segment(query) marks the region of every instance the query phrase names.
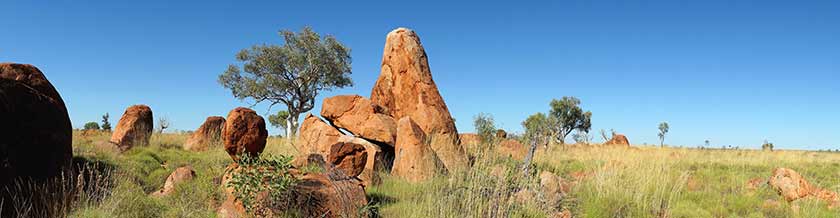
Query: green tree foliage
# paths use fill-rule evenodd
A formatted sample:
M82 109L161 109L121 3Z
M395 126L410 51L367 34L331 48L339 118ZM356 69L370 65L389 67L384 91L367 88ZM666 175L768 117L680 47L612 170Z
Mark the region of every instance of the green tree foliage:
M322 37L310 28L306 27L299 34L286 30L281 31L280 35L284 38L284 45L256 45L241 51L236 55L236 59L241 62L242 66L231 64L225 72L219 76L219 83L231 90L233 95L239 99L254 99L255 103L268 102L272 106L278 104L284 104L289 114L287 118L288 128L286 128L287 136L294 136L297 129L299 115L314 108L315 98L320 92L354 85L350 77L351 71L350 49L341 43L334 37L329 35Z
M483 144L491 144L495 138L495 134L497 130L494 119L491 114L482 113L476 114L473 119L474 121L474 126L477 133L481 139Z
M270 114L268 118L269 122L273 127L278 128L282 130L286 130L289 125L289 119L288 121L289 113L289 112L284 110L280 110L275 114L271 115Z
M102 130L107 131L111 131L111 125L109 121L109 114L107 113L102 116L102 124L101 126Z
M95 122L89 122L84 125L84 130L99 130L100 128L99 124Z
M550 102L551 109L549 113L550 120L549 121L552 134L558 142L563 143L565 139L572 131L577 130L583 133L588 133L591 128L591 117L592 113L589 110L584 112L580 105L580 100L574 97L565 96L559 100L555 99Z
M550 118L543 113L536 113L536 114L529 116L526 120L522 122L522 126L525 128L525 132L523 136L528 140L533 143L547 147L552 137L551 130L550 126L551 124Z
M658 128L659 130L658 136L660 139L660 146L663 147L664 147L664 140L666 135L669 131L669 125L667 122L664 122L660 123Z

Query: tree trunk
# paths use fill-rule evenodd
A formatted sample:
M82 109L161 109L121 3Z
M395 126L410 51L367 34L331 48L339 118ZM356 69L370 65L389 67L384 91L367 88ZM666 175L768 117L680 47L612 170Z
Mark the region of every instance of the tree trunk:
M525 158L524 161L522 168L524 175L526 178L530 175L529 173L529 169L538 144L537 141L536 137L531 139L531 145Z

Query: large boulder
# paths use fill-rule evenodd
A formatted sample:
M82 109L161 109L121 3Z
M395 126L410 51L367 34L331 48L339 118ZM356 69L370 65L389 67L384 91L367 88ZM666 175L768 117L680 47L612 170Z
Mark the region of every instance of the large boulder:
M329 154L330 146L334 145L343 134L339 130L323 121L310 113L308 113L301 126L295 146L299 153L304 154L314 153L323 155L326 158Z
M282 214L290 212L301 217L323 217L327 218L340 217L365 217L362 208L366 206L368 202L363 185L355 178L347 176L333 170L322 173L304 174L295 186L290 189L290 193L283 195L281 199L276 199L266 208L271 208L274 214Z
M193 180L196 176L195 172L192 167L188 166L183 166L185 167L180 167L174 170L170 175L165 182L164 186L161 190L152 193L152 196L159 197L167 196L174 192L176 185Z
M465 168L468 162L464 149L458 143L458 133L449 111L433 80L425 52L416 33L412 30L404 28L399 28L392 31L387 35L381 67L381 73L374 86L371 96L371 101L386 108L389 114L396 119L411 117L427 136L431 138L431 146L449 170Z
M209 146L220 143L221 137L221 131L225 124L225 118L218 116L212 116L207 118L203 124L190 136L184 145L183 149L194 151L202 151L206 150Z
M367 159L365 162L364 169L358 177L366 187L381 184L381 179L378 173L384 171L392 165L393 157L393 150L388 149L384 149L380 146L364 139L351 136L341 136L338 142L358 144L364 146L367 155Z
M404 117L398 121L398 127L397 140L395 150L395 158L391 174L398 177L402 178L411 182L418 182L427 180L433 177L438 173L442 172L446 169L441 161L430 147L426 140L426 136L420 127L409 117Z
M240 107L229 112L227 119L221 133L225 151L235 160L238 160L240 155L247 154L253 157L258 157L265 147L268 134L266 128L264 119L251 109Z
M806 197L814 190L813 186L794 170L785 168L776 168L774 171L768 182L768 184L788 201L792 201Z
M528 149L522 144L518 140L510 139L506 139L501 142L497 148L499 154L506 156L511 157L515 159L522 160L525 158Z
M125 151L135 146L141 146L148 145L154 127L153 114L151 108L146 105L134 105L129 107L128 107L120 119L113 132L110 142L116 145L121 151Z
M368 155L364 146L359 144L339 142L331 146L330 153L327 158L327 162L337 169L341 170L346 175L352 177L358 177L362 172L364 170Z
M358 95L341 95L328 98L323 101L321 115L323 117L337 127L348 131L359 137L393 146L395 142L396 130L396 122L389 114L388 116L386 109Z
M3 135L0 139L0 201L8 202L0 208L0 217L13 217L9 196L16 195L20 196L25 193L9 193L7 187L14 181L18 179L31 179L37 181L43 181L60 175L63 170L70 165L72 154L72 128L66 107L60 95L40 70L31 65L22 64L2 63L0 67L0 121L0 131Z
M630 145L629 141L625 135L619 134L615 134L610 140L604 143L606 145L621 145L630 146Z

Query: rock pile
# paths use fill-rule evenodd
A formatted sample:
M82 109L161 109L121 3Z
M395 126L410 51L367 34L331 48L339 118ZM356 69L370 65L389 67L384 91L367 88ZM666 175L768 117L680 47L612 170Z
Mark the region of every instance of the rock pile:
M332 161L330 155L344 155L343 150L335 151L337 143L346 147L348 142L361 146L354 146L353 151L361 155L362 148L367 155L364 164L356 163L358 156L353 156L353 164L343 164L341 168L353 175L362 170L358 177L367 185L379 183L376 171L389 171L393 174L411 181L422 181L439 173L466 168L468 164L465 151L459 142L458 133L449 111L432 78L425 52L416 33L410 29L399 28L390 32L386 38L380 75L372 91L370 100L358 95L343 95L326 98L323 102L320 114L328 123L311 114L307 115L302 125L298 140L295 146L302 155L317 154L324 156L329 165ZM340 130L344 130L353 136L347 136ZM349 166L362 169L344 169Z
M321 154L301 155L292 163L299 168L289 170L289 174L297 178L298 182L279 198L272 197L267 192L259 193L255 202L254 211L246 211L245 207L234 195L235 190L227 185L230 181L232 174L244 168L235 163L229 165L225 175L223 175L221 183L225 191L225 199L217 210L217 216L225 218L254 216L261 217L273 217L290 211L305 217L343 217L356 215L367 202L363 183L357 178L365 168L365 164L369 160L367 149L364 145L350 142L342 142L327 146L329 162L325 162ZM234 161L239 160L244 153L258 159L266 145L267 132L263 118L258 115L252 110L245 108L236 108L230 112L221 134L225 149ZM318 165L325 171L309 173L300 171L305 165ZM265 170L278 173L276 169L266 168ZM321 122L317 117L308 117ZM312 123L316 123L311 119L307 119ZM314 138L319 134L313 134Z

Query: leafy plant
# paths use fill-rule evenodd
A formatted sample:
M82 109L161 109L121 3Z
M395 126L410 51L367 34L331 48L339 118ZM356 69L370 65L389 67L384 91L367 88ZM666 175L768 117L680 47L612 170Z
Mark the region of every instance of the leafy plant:
M101 126L102 130L107 131L111 131L111 125L109 121L109 114L107 113L102 116L102 124Z
M226 186L234 189L234 195L243 205L248 211L254 211L257 205L257 197L260 193L267 192L270 199L275 199L279 197L290 187L294 185L297 181L290 173L292 157L281 155L277 156L267 155L263 158L255 157L245 154L237 162L239 167L228 169L228 173L232 176Z
M84 130L99 130L100 128L99 124L95 122L89 122L84 125Z

